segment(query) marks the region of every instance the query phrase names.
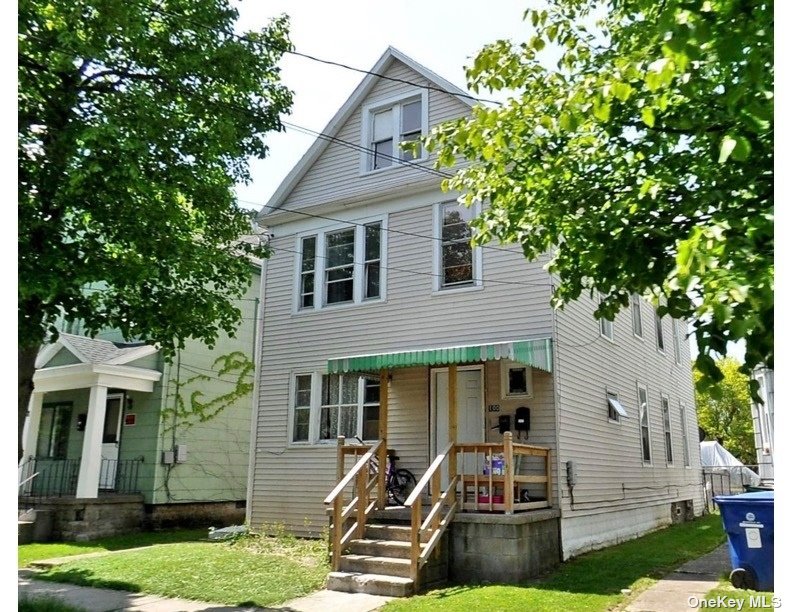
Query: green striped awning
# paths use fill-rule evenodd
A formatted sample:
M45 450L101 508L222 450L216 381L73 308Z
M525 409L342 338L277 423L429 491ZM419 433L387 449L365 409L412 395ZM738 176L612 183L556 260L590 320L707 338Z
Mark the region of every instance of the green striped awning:
M459 364L501 359L508 359L552 373L552 358L551 341L548 337L543 339L525 340L476 345L433 348L395 352L352 356L329 359L326 370L330 373L363 372L374 372L384 368L397 368L419 366L439 366L449 364Z

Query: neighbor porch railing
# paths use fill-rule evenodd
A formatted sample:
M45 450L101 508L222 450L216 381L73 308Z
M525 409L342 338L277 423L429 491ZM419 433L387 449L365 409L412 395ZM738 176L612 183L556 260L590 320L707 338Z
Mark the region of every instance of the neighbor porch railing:
M20 468L19 496L29 498L67 497L76 495L78 477L81 459L56 459L37 457L29 457ZM140 493L140 488L138 483L140 467L143 462L143 457L126 460L112 460L102 459L100 467L100 481L107 485L100 488L100 492L111 492L119 494L131 494Z

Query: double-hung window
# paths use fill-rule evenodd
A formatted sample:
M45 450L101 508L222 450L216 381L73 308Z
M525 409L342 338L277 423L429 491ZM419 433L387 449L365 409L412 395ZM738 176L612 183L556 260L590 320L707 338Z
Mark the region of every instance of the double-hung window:
M599 319L600 331L600 335L612 341L614 337L613 326L613 321L608 319L603 316L603 317ZM600 305L604 299L600 294Z
M291 443L333 441L340 435L348 438L359 437L365 440L376 440L379 434L380 379L356 374L320 374L297 374L294 378L294 393L292 407Z
M384 252L385 246L384 219L346 226L301 237L299 241L300 249L299 254L296 310L312 310L338 304L356 303L383 298L384 289Z
M367 105L363 110L363 145L367 151L361 170L365 172L387 168L417 159L425 159L426 153L419 145L417 155L413 151L401 148L400 143L417 141L421 136L427 133L427 107L428 97L424 91L407 97L392 98Z
M655 322L656 334L657 350L661 352L665 352L664 339L663 328L663 324L662 319L655 309Z
M673 453L672 444L671 425L670 406L669 397L663 393L661 396L661 405L664 430L664 435L666 458L666 463L670 466L673 462Z
M681 361L681 350L679 334L679 325L677 319L672 319L672 335L675 363L679 364Z
M638 384L638 397L639 409L640 431L641 441L642 461L645 463L651 463L651 451L650 432L647 388Z
M690 467L690 456L688 439L687 420L687 410L685 405L680 402L679 406L680 420L682 436L683 453L684 467Z
M470 223L477 213L476 209L462 206L455 202L438 204L435 217L436 261L435 290L449 289L481 285L481 247L473 247L471 243L472 233Z
M634 336L641 338L643 337L642 321L641 314L641 297L637 294L632 294L631 299L631 308L633 332Z

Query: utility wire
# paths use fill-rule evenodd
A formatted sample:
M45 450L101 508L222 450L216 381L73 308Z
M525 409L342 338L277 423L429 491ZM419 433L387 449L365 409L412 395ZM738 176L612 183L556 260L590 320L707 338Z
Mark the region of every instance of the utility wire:
M416 83L412 81L375 72L355 67L339 62L322 58L292 49L285 49L269 45L263 40L252 39L248 36L239 34L232 31L220 30L225 34L238 40L261 46L270 51L285 53L327 65L337 67L362 74L374 76L387 80L442 93L490 104L502 105L502 102L492 99L482 98L462 92L453 92L433 85ZM148 4L134 3L142 8L146 8L157 13L170 16L200 28L215 32L216 28L197 21L186 15L159 7L155 7Z

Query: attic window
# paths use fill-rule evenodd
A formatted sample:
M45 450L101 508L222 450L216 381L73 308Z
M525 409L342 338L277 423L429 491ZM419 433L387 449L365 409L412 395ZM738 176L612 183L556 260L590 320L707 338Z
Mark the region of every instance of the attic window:
M416 141L427 132L427 96L423 93L405 98L395 98L368 105L363 110L363 144L367 150L365 163L362 168L363 172L384 169L417 159L425 159L426 155L424 150L420 148L417 157L411 152L401 149L400 143Z

